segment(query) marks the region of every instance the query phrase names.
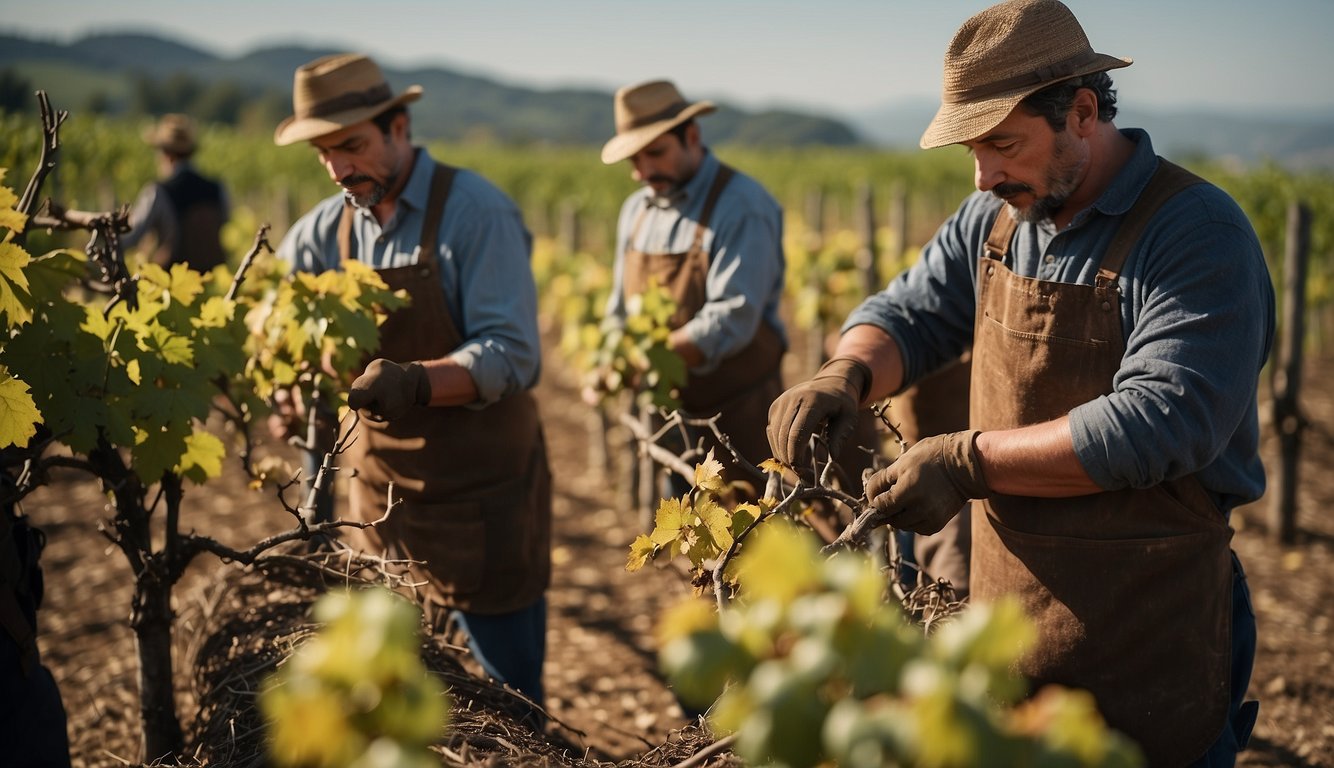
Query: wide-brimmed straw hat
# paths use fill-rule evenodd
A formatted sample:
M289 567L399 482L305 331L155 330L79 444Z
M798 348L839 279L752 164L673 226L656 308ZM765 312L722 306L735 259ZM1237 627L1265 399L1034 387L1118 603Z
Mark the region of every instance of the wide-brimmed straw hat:
M614 96L614 112L616 135L605 144L601 153L602 162L612 164L633 156L664 133L694 117L715 111L716 107L711 101L687 102L672 82L664 80L657 80L620 88Z
M275 130L274 140L279 146L319 137L372 118L388 109L418 100L422 92L421 86L414 84L395 96L377 64L364 54L347 53L326 56L299 67L295 72L293 92L293 115L283 120Z
M156 124L145 130L143 137L146 143L162 151L175 156L186 157L192 155L197 147L196 131L192 120L186 115L173 113L162 116Z
M1131 65L1132 60L1094 52L1079 22L1065 5L1055 0L1013 0L990 7L967 20L952 39L945 54L941 107L919 141L922 148L932 148L976 139L1003 121L1023 98L1046 86L1066 79Z

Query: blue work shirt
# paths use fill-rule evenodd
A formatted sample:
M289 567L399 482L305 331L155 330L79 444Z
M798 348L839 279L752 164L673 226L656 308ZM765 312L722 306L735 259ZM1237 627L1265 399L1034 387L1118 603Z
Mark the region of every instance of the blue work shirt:
M437 253L444 292L452 319L465 341L448 355L469 372L478 389L478 405L485 405L536 384L540 371L540 340L536 316L536 290L531 270L531 237L515 204L490 182L472 171L457 169L439 229ZM411 173L389 221L382 228L370 210L354 209L353 237L356 259L378 270L417 264L422 224L435 162L426 151L418 148ZM318 273L338 266L337 226L345 204L341 192L320 202L289 229L276 254L298 270Z
M715 370L720 362L743 349L752 339L764 320L786 341L779 310L784 283L783 221L781 207L759 183L738 171L724 188L715 205L702 246L709 254L705 304L683 327L685 335L701 352L705 362L692 371L702 374ZM708 192L722 164L708 150L695 175L669 197L656 195L647 185L627 198L619 215L612 290L605 313L608 323L623 323L626 311L623 283L624 259L633 227L641 211L648 208L633 247L647 253L676 253L690 250Z
M1258 451L1257 380L1274 340L1275 318L1273 287L1258 239L1242 210L1225 192L1210 184L1195 184L1177 195L1160 208L1129 255L1118 280L1125 353L1109 394L1074 408L1069 417L1075 452L1091 478L1103 489L1144 488L1195 472L1223 512L1260 497L1266 482ZM957 356L972 343L977 302L977 262L1003 201L989 193L976 192L945 222L922 252L919 261L851 313L842 330L866 323L888 331L902 350L906 386ZM1156 169L1158 161L1147 133L1131 128L1121 132L1137 144L1133 157L1094 204L1082 211L1059 233L1049 221L1019 225L1005 264L1018 275L1049 281L1093 285L1101 259L1120 223Z

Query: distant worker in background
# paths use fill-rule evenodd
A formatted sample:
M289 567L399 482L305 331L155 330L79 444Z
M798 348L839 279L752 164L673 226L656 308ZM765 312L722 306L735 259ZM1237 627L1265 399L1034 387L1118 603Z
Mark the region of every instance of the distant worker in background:
M600 157L608 165L628 160L633 178L644 186L625 201L618 222L613 284L605 314L609 323L624 322L630 298L644 292L652 279L669 291L677 304L669 344L685 361L689 378L680 393L683 411L692 416L722 415L717 424L747 461L755 465L771 456L764 431L769 405L781 391L780 362L788 344L778 310L784 286L783 217L781 207L758 182L724 164L706 146L695 118L716 110L711 101L687 102L672 82L657 80L621 88L614 96L615 136L606 143ZM752 481L736 469L734 458L708 435L701 435L723 465L728 482ZM673 474L673 495L680 495L689 487ZM754 483L748 497L763 490Z
M130 231L120 237L121 246L128 252L152 235L151 261L168 269L174 264L183 263L200 272L205 272L225 261L219 234L229 215L229 205L224 187L218 182L199 173L190 160L198 148L196 127L189 117L181 114L166 114L145 135L145 141L157 150L159 180L145 185L131 210L129 219Z

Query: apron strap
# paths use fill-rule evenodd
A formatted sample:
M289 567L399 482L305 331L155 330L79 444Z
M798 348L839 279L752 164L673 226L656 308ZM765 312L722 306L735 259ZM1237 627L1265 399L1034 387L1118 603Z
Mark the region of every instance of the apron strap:
M698 251L702 248L704 234L708 229L712 214L723 189L735 174L734 170L726 165L721 165L710 188L698 221L691 251Z
M1200 177L1160 157L1158 167L1120 224L1114 237L1105 254L1099 270L1098 281L1109 283L1115 282L1129 254L1160 207L1179 192L1192 185L1205 182Z
M340 263L353 259L351 231L353 218L355 214L355 210L351 203L345 201L343 209L339 219L337 234L337 240Z
M456 173L456 168L437 162L432 176L430 191L425 210L425 218L421 229L419 258L419 264L425 255L434 253L437 246L439 228ZM429 264L434 267L435 259L428 259Z
M1003 261L1009 250L1013 235L1017 228L1017 221L1010 212L1008 206L1003 206L999 211L985 244L985 256L999 261Z

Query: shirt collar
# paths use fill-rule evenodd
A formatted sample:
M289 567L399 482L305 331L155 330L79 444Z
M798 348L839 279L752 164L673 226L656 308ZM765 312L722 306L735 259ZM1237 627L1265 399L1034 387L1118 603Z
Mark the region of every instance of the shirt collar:
M691 201L703 196L711 184L720 164L716 157L706 148L701 162L692 178L686 184L667 195L655 195L649 188L648 203L652 207L665 208L674 207L683 208Z

